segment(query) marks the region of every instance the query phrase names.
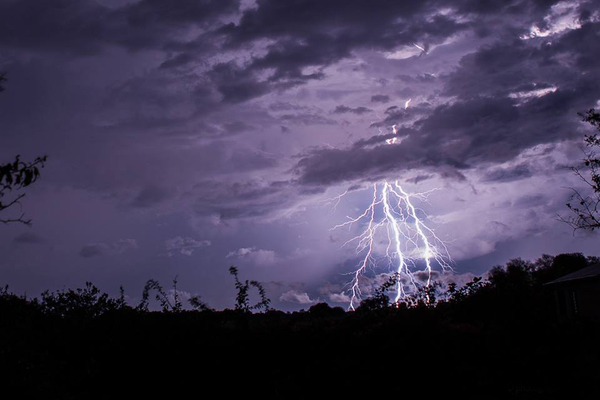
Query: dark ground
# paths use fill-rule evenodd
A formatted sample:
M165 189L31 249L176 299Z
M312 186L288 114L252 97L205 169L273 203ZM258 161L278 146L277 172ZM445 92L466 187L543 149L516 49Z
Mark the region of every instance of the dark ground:
M20 398L81 399L103 399L178 396L197 398L258 396L262 398L347 398L391 396L398 398L416 395L420 397L537 398L557 397L580 398L600 393L600 325L592 320L575 319L558 323L552 296L543 282L586 265L591 260L579 255L565 255L530 263L515 259L504 267L493 270L488 281L473 282L467 286L440 294L435 307L418 297L399 307L386 306L387 297L376 296L353 313L319 303L305 312L285 313L278 311L251 313L240 310L150 312L137 309L93 291L92 285L79 291L46 294L41 300L28 300L4 291L0 296L0 381L3 394L18 393Z

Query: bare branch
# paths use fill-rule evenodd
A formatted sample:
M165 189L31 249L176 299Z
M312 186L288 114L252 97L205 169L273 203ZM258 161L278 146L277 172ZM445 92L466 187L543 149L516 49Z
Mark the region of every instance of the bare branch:
M574 216L566 218L559 215L559 220L568 224L576 231L580 229L585 230L593 231L600 228L600 160L593 150L586 151L582 149L585 156L582 167L578 167L574 166L570 168L579 179L591 190L591 194L583 194L578 190L571 188L573 192L569 201L566 205L572 212ZM585 115L580 113L584 121L589 123L600 131L600 114L593 109L589 109ZM584 139L588 147L600 146L600 139L595 135L586 135Z
M31 221L30 219L28 220L24 219L24 214L22 214L19 218L13 219L0 219L0 222L5 224L17 222L22 223L26 225L31 225Z

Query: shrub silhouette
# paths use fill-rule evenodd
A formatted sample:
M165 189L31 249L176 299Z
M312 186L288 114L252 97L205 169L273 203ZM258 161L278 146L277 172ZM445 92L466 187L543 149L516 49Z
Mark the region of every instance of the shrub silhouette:
M270 300L266 296L266 292L262 285L257 281L254 280L250 281L246 280L243 284L238 277L238 269L234 266L230 266L229 270L230 274L234 276L235 282L235 286L237 290L235 310L245 312L250 312L253 310L259 310L270 311ZM248 293L251 286L257 289L261 300L257 303L251 306L249 301L249 297Z
M173 281L173 290L172 288L173 297L171 300L158 281L151 279L148 280L145 285L142 294L142 299L140 303L137 307L137 310L144 311L148 311L150 291L155 290L156 292L155 298L161 306L163 312L181 312L183 308L177 288L177 277L175 277Z
M197 296L192 296L188 301L191 306L194 310L201 311L215 311L207 305L204 301L202 301L200 295L195 295Z
M40 309L44 314L61 318L82 319L86 319L98 317L107 313L121 310L130 309L125 300L123 286L120 287L120 297L116 299L111 299L107 293L103 293L95 286L90 282L86 282L85 287L76 289L62 290L55 292L44 291L41 295Z

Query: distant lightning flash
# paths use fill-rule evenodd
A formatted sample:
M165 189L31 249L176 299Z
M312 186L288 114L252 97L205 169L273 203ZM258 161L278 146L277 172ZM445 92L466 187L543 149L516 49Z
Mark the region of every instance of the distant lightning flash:
M362 233L348 240L343 246L356 242L356 253L362 255L356 270L350 274L354 277L349 284L350 301L349 309L354 310L361 300L360 279L369 268L378 266L377 245L381 237L386 249L380 249L389 269L397 273L399 277L396 284L396 295L394 300L396 304L409 293L417 288L416 272L423 272L427 275L426 285L430 286L433 269L432 264L437 263L443 270L452 269L450 265L451 259L445 244L423 220L427 218L424 212L415 206L414 199L425 201L433 190L423 193L407 193L398 182L381 181L372 185L372 199L368 207L357 217L347 217L349 220L330 229L333 230L358 224L366 225ZM397 137L385 140L387 144L395 144ZM336 205L347 192L335 197ZM417 270L417 261L424 265L424 269ZM392 125L393 134L398 134L397 126ZM405 104L408 108L409 100Z
M415 47L421 51L421 52L419 56L420 57L424 55L428 55L428 47L427 45L421 46L415 43L413 43L414 47Z
M386 143L389 144L393 144L397 143L399 137L395 136L389 139L386 139ZM393 130L394 135L397 135L398 132L397 127L398 126L394 124L392 127L392 132ZM410 101L409 99L406 103L406 105L405 110Z

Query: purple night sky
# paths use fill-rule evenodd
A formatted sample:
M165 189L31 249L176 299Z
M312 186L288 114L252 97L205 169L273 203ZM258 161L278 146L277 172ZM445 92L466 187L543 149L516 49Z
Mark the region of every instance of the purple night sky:
M571 251L600 256L599 237L574 231L557 217L569 213L564 203L581 183L568 167L582 161L583 135L592 131L576 113L600 106L600 1L485 0L248 0L0 0L0 71L7 71L5 89L0 95L0 163L49 155L39 181L27 189L22 208L34 225L0 225L0 283L19 293L38 295L42 290L78 287L89 281L113 295L122 284L132 303L138 302L146 279L154 278L167 286L176 275L185 297L198 294L213 308L233 307L235 291L228 267L236 264L242 278L262 281L274 307L286 310L306 308L318 300L345 307L349 298L343 289L358 261L352 246L341 247L353 232L329 229L364 210L371 200L370 185L382 179L397 180L411 193L438 188L422 206L438 236L447 243L459 283L515 257L532 259ZM386 147L395 123L401 142ZM348 190L349 194L338 203L326 201ZM370 271L374 283L382 271Z

